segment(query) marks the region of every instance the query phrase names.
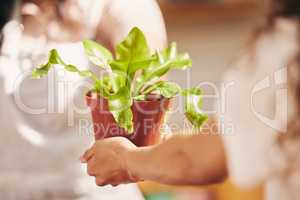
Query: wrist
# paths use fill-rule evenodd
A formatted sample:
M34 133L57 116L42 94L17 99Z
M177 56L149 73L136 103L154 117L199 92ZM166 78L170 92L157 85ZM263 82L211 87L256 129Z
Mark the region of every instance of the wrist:
M141 181L148 179L149 179L148 174L151 172L148 170L152 168L148 165L151 163L149 159L151 158L148 155L151 148L152 147L139 147L141 148L137 148L129 150L124 154L125 158L126 166L128 174L130 177L134 182Z

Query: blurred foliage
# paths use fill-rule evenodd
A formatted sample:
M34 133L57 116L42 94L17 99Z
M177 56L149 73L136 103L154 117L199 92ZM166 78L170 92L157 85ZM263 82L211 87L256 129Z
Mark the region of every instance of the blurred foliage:
M173 197L171 193L164 192L162 193L153 194L145 196L146 200L173 200Z

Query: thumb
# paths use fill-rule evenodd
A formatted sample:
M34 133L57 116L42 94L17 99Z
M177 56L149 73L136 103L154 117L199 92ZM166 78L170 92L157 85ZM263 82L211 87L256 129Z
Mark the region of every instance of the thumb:
M85 152L80 158L80 161L83 163L87 163L94 155L95 150L93 149L95 149L93 145L92 147Z

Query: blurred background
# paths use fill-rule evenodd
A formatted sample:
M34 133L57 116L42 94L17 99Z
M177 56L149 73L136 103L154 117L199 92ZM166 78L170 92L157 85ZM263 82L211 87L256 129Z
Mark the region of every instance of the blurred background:
M168 41L176 41L181 51L188 51L193 61L193 68L187 72L172 71L168 78L175 81L185 87L188 78L192 81L192 85L196 85L200 82L209 82L214 83L218 88L222 76L224 72L235 58L243 46L247 41L251 32L262 23L262 5L262 1L256 0L158 0L161 9L164 17L167 29ZM191 187L187 186L177 187L170 186L149 182L145 182L138 184L141 191L147 200L241 200L259 200L263 199L262 187L255 188L246 191L238 189L231 184L229 179L224 184L207 187ZM171 123L178 124L182 124L183 115L171 115L169 121ZM213 100L208 97L204 99L205 107L208 110L213 110ZM213 88L209 87L204 87L205 94L215 95ZM5 15L8 8L1 10L1 15ZM2 200L1 193L0 198ZM106 198L105 200L111 200Z

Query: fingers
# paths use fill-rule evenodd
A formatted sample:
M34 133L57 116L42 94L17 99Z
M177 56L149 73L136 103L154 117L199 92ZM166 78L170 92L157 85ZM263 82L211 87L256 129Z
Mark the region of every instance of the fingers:
M95 177L95 181L97 186L103 186L107 185L105 181L105 180L100 177Z
M95 177L95 181L98 186L104 186L109 184L113 186L116 186L123 183L132 182L133 180L129 175L123 160L122 154L120 152L126 150L131 147L127 142L117 138L112 138L114 139L109 139L96 142L93 147L92 147L85 152L80 159L82 163L87 163L87 171L88 175Z
M105 186L110 184L110 185L115 187L121 184L126 183L126 181L125 181L123 176L119 174L114 174L116 175L112 175L112 177L108 177L104 178L106 177L99 175L98 174L95 178L96 185L101 186Z
M97 174L96 170L95 166L96 167L95 163L95 159L93 158L92 158L88 161L87 166L87 172L89 176L96 176Z
M96 185L102 187L100 186L105 186L110 185L114 187L118 186L123 183L123 182L115 180L113 181L108 181L100 177L95 177L95 181Z
M95 151L94 146L89 149L81 156L80 161L83 163L87 163L94 155Z
M120 171L116 169L113 169L111 165L108 165L104 163L100 169L99 162L96 161L96 157L92 157L87 163L87 171L88 175L96 177L95 178L96 185L100 186L104 186L109 184L113 186L116 186L125 181L123 180L127 180L125 174L120 173Z

